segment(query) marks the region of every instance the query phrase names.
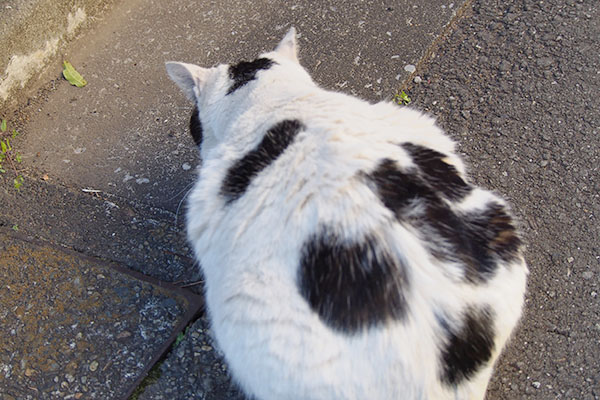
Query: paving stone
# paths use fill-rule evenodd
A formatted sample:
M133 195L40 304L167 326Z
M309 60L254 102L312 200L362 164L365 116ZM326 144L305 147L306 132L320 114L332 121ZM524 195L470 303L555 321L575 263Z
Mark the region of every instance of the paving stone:
M0 231L0 347L0 398L33 399L70 398L122 399L133 389L170 343L200 307L199 298L163 283L130 273L118 266L17 234L3 227Z

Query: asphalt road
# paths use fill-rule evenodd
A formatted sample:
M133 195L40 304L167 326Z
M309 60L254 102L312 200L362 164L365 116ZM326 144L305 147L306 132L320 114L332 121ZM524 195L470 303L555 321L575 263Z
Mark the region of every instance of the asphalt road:
M507 195L521 219L527 245L526 257L530 266L529 290L522 324L497 370L489 391L488 399L600 399L600 231L598 217L600 213L600 102L598 95L600 79L600 4L595 1L518 1L500 2L483 0L474 2L471 12L458 23L454 31L419 71L424 83L411 85L409 91L415 107L432 112L438 116L440 124L458 140L471 165L471 176L479 183Z
M594 0L582 0L430 2L425 8L404 1L361 3L322 2L317 8L304 1L283 5L270 2L183 2L167 6L163 2L135 0L125 5L117 16L105 22L67 55L92 84L87 90L77 92L60 80L48 86L19 113L24 133L20 143L32 179L49 173L51 186L40 187L47 204L37 204L34 195L3 194L5 207L20 201L31 208L0 214L6 225L26 220L31 234L48 237L79 251L111 259L166 280L193 279L193 265L177 231L182 225L171 222L185 187L193 178L193 170L186 167L198 162L184 130L189 106L168 82L160 65L165 58L206 64L254 57L259 50L270 47L291 23L302 33L300 58L321 85L374 100L388 99L402 87L412 99L411 106L431 113L457 141L468 162L472 180L507 197L522 222L530 273L524 320L497 367L487 399L600 399L600 253L599 202L600 108L600 4ZM142 399L241 399L229 382L225 367L213 349L205 318L196 321L160 367L161 376L147 387ZM97 189L104 195L99 204L80 193L82 186ZM60 204L60 198L68 198L68 209L59 205L49 214L48 204ZM81 225L64 223L69 217L87 222ZM403 68L408 64L417 66L412 76Z

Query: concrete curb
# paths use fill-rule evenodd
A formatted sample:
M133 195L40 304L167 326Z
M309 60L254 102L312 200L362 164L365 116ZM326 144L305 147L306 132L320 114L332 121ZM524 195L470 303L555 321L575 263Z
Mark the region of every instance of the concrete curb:
M0 6L0 77L0 110L4 110L17 104L18 92L27 92L32 89L35 78L44 72L49 64L58 57L65 46L83 28L89 26L92 21L110 7L115 0L68 0L64 1L46 0L8 0Z

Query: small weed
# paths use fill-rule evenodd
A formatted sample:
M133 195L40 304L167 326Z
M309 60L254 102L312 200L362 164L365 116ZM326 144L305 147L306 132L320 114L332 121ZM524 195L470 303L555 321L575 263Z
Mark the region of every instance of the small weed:
M394 96L394 101L399 105L409 105L411 102L411 100L409 96L403 91L402 91Z
M144 392L146 388L157 381L161 377L162 373L161 367L165 360L161 360L156 364L152 367L148 374L141 383L131 395L128 400L138 400L139 396ZM189 331L189 325L185 330L179 333L176 338L171 347L171 351L177 347L181 342Z
M12 226L13 231L17 232L19 229L18 225L16 224Z
M22 175L18 175L17 177L13 179L13 184L14 188L18 190L22 185L24 181L24 179Z
M177 347L188 333L189 331L189 326L187 326L184 331L180 332L177 336L173 344L173 348Z
M174 343L174 347L177 347L184 338L185 336L186 335L182 332L180 332L176 338L175 342Z
M13 187L18 190L24 184L24 177L19 172L16 165L22 163L22 156L11 146L10 140L15 138L20 134L14 129L9 133L6 119L2 119L0 126L0 173L7 173L6 168L11 168L14 172Z
M161 367L164 361L162 361L154 365L142 382L131 395L128 400L137 400L142 393L144 392L146 388L159 380L162 374L162 370Z

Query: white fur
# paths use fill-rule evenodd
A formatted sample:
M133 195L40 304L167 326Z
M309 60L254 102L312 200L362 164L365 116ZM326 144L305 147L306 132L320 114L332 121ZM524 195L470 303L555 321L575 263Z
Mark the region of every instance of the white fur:
M226 358L232 375L247 395L263 400L309 399L313 400L416 399L482 399L495 360L520 317L527 271L524 261L502 269L484 285L473 285L461 281L458 269L453 276L451 265L441 268L413 228L397 223L391 212L379 204L376 194L357 178L361 171L372 171L384 156L408 169L413 161L398 143L409 142L430 148L446 155L446 160L464 176L465 167L454 151L454 143L444 135L431 118L411 109L387 103L370 104L353 97L320 89L297 61L295 35L291 30L274 52L263 55L278 62L270 70L257 72L257 78L230 95L225 94L230 84L226 66L205 69L187 64L168 63L169 74L197 104L204 131L198 180L189 198L187 218L188 236L206 278L206 300L216 338ZM406 294L408 312L407 319L370 328L353 335L344 335L326 326L298 292L297 275L302 243L323 224L339 227L338 235L348 238L360 237L368 232L377 232L377 237L393 255L405 261L411 281ZM453 390L440 382L439 350L444 343L434 312L439 309L457 318L469 306L486 304L495 311L496 347L490 364L471 380ZM219 191L229 168L259 143L266 130L283 119L298 119L308 126L279 158L254 179L243 196L227 205ZM453 206L458 210L476 209L491 201L502 202L492 193L478 189L461 203Z

